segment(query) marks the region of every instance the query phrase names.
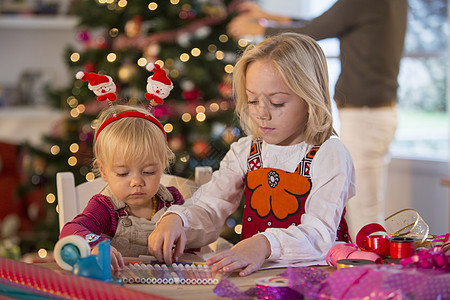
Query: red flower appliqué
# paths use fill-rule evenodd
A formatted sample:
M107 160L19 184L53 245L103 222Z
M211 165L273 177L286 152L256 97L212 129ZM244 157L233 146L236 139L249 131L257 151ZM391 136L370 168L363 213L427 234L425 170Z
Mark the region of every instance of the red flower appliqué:
M310 180L296 173L290 173L282 170L264 169L264 168L249 172L247 180L248 187L252 192L250 202L250 207L261 217L266 217L272 212L275 217L280 220L284 220L289 216L297 213L300 208L300 197L304 195L310 191L311 185Z

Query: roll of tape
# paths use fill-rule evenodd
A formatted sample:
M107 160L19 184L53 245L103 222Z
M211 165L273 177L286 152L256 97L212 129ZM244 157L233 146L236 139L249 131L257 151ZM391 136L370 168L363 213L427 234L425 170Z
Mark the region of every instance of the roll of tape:
M65 237L61 239L55 244L54 251L54 256L57 263L62 269L69 271L73 270L73 265L81 258L86 257L90 255L90 247L87 241L83 238L79 236L75 235L71 235Z
M270 276L262 278L256 280L256 287L257 289L256 294L258 299L303 299L303 296L298 293L294 290L289 287L288 278L283 276Z
M342 259L337 261L337 269L341 269L342 268L359 266L364 265L375 264L375 262L370 260L358 259Z

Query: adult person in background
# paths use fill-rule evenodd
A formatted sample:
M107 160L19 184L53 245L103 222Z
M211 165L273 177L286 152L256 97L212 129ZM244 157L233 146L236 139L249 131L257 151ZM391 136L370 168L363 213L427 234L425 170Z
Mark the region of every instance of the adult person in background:
M369 223L378 223L383 225L385 217L384 192L387 181L387 168L390 161L389 146L393 140L397 126L397 114L396 110L399 66L403 51L407 22L408 0L339 0L321 15L309 21L292 19L264 12L255 2L244 2L237 7L239 15L230 22L227 29L229 34L236 39L246 36L269 36L284 32L295 32L309 35L315 39L338 38L340 42L341 71L335 87L334 97L339 111L341 140L348 148L355 163L357 191L356 196L348 202L346 218L348 222L351 236L353 240L361 227Z

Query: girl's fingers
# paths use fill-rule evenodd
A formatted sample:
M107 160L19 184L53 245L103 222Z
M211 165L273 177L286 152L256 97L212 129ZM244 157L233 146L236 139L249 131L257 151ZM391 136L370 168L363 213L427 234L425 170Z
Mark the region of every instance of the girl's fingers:
M223 259L223 258L227 256L227 251L225 251L218 253L211 257L206 261L207 265L212 265Z
M235 256L230 253L224 253L228 251L226 251L219 254L223 254L219 260L216 260L216 262L212 264L212 271L216 272L222 269L223 271L227 272L231 271L230 266L232 264L239 260L238 257Z
M153 255L159 261L163 261L163 239L162 239L157 236L151 240L152 242L153 243L149 243L149 253Z
M116 256L118 263L119 268L122 269L125 267L125 263L123 258L120 252L116 252L117 254Z
M111 264L113 268L113 270L118 271L116 270L120 270L118 262L116 257L113 251L111 254Z
M260 268L258 267L257 266L253 264L250 264L240 272L239 273L240 276L246 276L258 270Z
M172 264L173 250L173 240L170 238L169 238L164 241L163 250L163 260L166 264L170 265Z
M163 248L162 243L160 243L158 242L155 249L154 248L154 252L153 254L158 261L163 261Z
M207 258L206 264L209 266L211 266L213 271L217 271L216 268L218 267L215 267L218 262L220 262L220 261L224 256L220 254L223 254L223 252L220 253L215 255L208 259Z
M233 272L233 271L247 267L249 264L249 262L244 259L239 259L237 256L222 268L224 272Z
M186 243L186 237L183 233L178 239L176 243L174 252L173 256L175 261L178 261L179 257L180 258L184 251Z

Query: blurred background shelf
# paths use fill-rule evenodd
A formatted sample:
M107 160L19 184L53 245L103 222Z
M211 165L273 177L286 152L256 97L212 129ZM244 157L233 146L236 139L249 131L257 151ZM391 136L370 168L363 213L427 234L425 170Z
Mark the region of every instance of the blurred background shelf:
M76 26L78 22L77 18L73 16L51 15L46 16L32 15L0 15L0 29L12 29L35 30L68 30L72 29Z

